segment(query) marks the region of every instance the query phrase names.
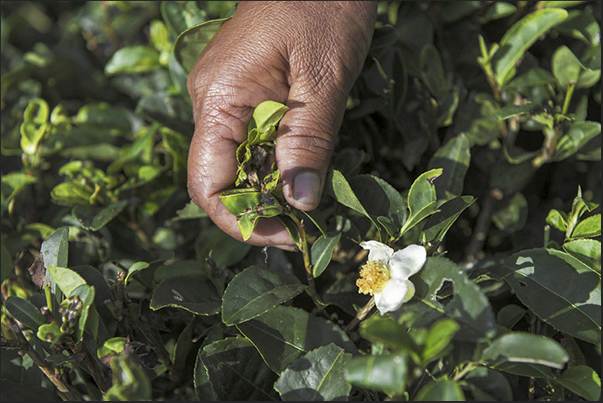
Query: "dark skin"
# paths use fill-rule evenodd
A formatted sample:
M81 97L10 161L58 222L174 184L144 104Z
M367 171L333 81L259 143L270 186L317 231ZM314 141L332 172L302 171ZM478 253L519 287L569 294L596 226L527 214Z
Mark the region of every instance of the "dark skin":
M340 127L349 91L360 72L370 46L377 9L377 2L268 2L242 1L234 16L223 25L201 54L188 79L188 87L193 103L195 130L188 158L188 186L190 196L222 230L237 239L242 239L234 216L228 212L218 197L220 193L232 187L236 177L237 163L235 157L236 148L247 136L246 128L255 107L266 99L286 104L290 108L280 123L275 152L275 157L283 179L284 196L291 206L306 211L316 208L319 204L336 135ZM284 227L275 219L261 219L247 243L262 246L270 245L292 250L296 248Z

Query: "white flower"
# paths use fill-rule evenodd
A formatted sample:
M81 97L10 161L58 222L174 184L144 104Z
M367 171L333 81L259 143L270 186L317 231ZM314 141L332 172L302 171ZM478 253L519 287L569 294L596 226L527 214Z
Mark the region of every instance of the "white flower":
M368 262L363 265L360 274L361 278L356 281L360 293L373 295L378 309L382 315L400 308L404 302L408 301L414 296L415 288L409 277L418 272L423 266L426 260L426 249L420 245L410 245L394 253L393 249L386 245L376 241L364 241L359 246L369 250Z

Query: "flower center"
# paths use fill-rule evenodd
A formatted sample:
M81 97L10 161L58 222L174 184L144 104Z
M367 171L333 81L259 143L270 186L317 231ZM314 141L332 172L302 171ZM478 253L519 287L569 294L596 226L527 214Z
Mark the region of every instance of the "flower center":
M373 295L383 290L383 289L391 277L388 264L381 260L377 261L373 260L368 262L362 266L360 273L361 278L357 279L356 284L359 289L359 293Z

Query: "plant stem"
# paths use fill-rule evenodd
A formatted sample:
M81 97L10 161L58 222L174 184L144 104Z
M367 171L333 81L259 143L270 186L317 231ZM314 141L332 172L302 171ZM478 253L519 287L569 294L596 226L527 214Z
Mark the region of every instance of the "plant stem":
M564 115L567 113L576 84L576 80L570 80L566 93L563 105L561 114Z
M38 367L57 388L60 396L63 400L74 401L82 401L84 400L80 393L71 386L63 382L63 380L56 374L55 369L48 364L34 349L22 333L19 327L15 324L12 324L11 329L18 338L19 346L20 350L27 354Z
M297 226L300 234L300 244L298 245L302 254L308 284L311 298L318 311L326 315L324 312L324 308L317 293L314 279L312 271L312 267L309 246L308 248L307 234L305 230L305 226L303 220L298 219L292 212L289 216Z
M353 330L360 321L364 319L375 305L375 300L373 295L369 301L357 314L344 329L347 333Z
M475 362L469 362L465 364L465 365L462 369L455 374L452 380L455 382L457 382L462 379L465 375L473 370L478 366Z

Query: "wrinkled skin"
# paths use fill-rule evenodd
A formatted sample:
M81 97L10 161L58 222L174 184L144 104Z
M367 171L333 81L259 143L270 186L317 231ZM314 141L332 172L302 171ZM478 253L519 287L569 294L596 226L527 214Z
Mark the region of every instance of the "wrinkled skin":
M193 103L195 131L190 148L188 163L188 184L190 196L222 230L237 239L242 239L234 216L227 211L217 195L233 186L237 168L235 153L237 146L246 139L246 128L255 107L266 99L285 103L290 109L280 123L275 154L283 180L283 190L287 202L297 209L308 211L318 207L336 135L340 127L348 94L362 67L369 48L376 16L376 2L240 2L235 16L226 22L203 51L189 76L188 87ZM247 242L254 245L271 245L294 250L294 245L284 227L275 219L261 219L256 229Z

